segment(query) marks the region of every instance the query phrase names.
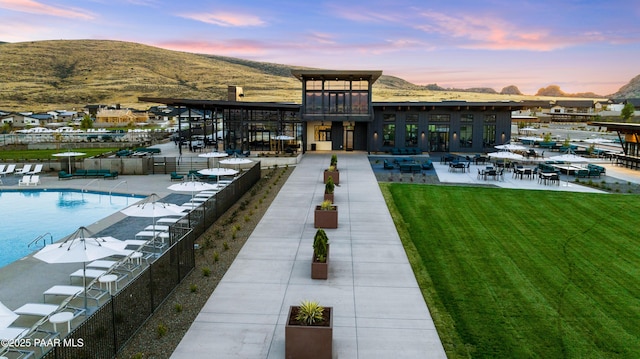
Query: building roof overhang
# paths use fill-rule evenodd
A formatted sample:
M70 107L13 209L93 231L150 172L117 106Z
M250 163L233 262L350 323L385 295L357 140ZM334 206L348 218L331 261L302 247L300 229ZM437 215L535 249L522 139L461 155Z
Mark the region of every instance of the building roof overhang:
M640 123L627 123L605 122L591 122L588 124L595 126L605 127L609 130L616 131L622 133L640 133Z
M505 101L495 102L491 101L487 102L448 101L434 102L410 102L373 102L372 105L374 108L404 110L420 110L424 111L440 109L462 111L477 110L484 111L491 110L512 111L525 108L525 104L521 102Z
M316 70L291 70L292 75L300 80L312 78L313 79L336 80L354 80L365 79L369 80L372 84L382 75L382 71L356 70L334 70L318 69Z
M159 103L175 107L182 106L189 108L209 110L232 109L268 110L300 111L301 104L289 103L265 102L252 102L234 101L212 100L184 99L169 98L139 97L137 101L153 103Z

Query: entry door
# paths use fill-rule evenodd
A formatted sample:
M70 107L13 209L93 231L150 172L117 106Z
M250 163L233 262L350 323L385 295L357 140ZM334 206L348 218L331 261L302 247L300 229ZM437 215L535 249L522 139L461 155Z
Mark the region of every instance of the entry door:
M354 147L353 148L354 138L354 130L348 130L346 131L345 146L345 150L348 151L353 151Z

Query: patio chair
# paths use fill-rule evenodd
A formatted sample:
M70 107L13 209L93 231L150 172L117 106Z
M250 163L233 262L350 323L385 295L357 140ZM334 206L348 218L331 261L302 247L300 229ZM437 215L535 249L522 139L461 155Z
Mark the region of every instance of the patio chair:
M40 177L39 175L32 175L30 176L30 180L28 184L30 187L31 185L36 186L40 184L41 184Z
M23 175L22 179L19 180L18 185L21 186L27 186L30 184L31 180L31 176L29 175Z
M171 181L177 180L178 181L183 181L184 179L184 175L180 175L176 173L178 172L172 172L171 171L170 176Z
M0 171L0 176L5 176L8 174L13 174L15 170L16 166L15 164L9 164L6 169L2 171Z
M33 175L34 175L38 174L42 172L43 166L42 164L37 164L33 170L26 172L26 174Z
M31 171L31 164L26 164L20 169L15 171L14 174L15 175L25 175L29 172Z
M59 171L58 174L58 178L59 180L64 179L72 179L73 177L73 175L68 173L65 171Z

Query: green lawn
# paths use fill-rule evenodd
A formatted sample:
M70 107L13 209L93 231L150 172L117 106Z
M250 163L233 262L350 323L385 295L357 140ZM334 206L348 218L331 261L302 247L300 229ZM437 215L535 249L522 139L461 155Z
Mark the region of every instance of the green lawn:
M68 149L45 149L41 150L0 150L0 160L7 161L39 160L49 160L58 161L62 159L52 156L53 154L68 151ZM114 152L118 150L118 148L75 148L70 151L77 152L86 153L86 156L79 156L78 158L95 156L107 152Z
M532 191L456 186L433 186L385 183L381 186L449 358L475 357L494 358L640 358L640 197L631 195L578 193L547 191Z

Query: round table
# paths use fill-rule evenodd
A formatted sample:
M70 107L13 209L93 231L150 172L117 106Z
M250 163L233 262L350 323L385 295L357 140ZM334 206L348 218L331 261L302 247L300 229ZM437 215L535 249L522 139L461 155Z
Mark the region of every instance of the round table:
M100 277L99 280L100 284L105 283L107 287L110 294L113 294L111 284L115 282L115 289L117 292L117 282L118 276L114 274L107 274Z
M141 265L141 258L143 257L143 253L138 251L136 251L131 254L129 258L133 263L134 259L137 263L137 265Z
M63 323L67 322L67 332L70 332L71 328L71 327L70 323L74 316L74 314L70 312L60 312L53 315L49 318L49 321L53 324L54 330L56 333L57 331L57 324Z

